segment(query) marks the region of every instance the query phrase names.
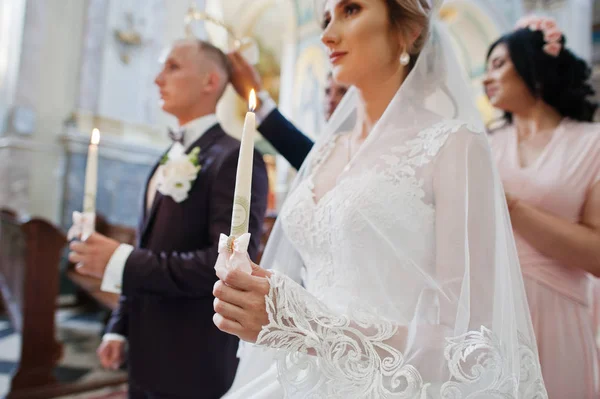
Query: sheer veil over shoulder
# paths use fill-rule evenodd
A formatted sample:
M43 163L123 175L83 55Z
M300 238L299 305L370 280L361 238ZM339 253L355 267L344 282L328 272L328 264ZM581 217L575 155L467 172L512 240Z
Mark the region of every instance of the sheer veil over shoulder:
M298 174L268 242L261 266L274 270L267 302L270 323L264 327L255 345L244 343L240 349L241 360L235 382L226 398L413 398L417 399L502 398L546 398L533 331L504 194L481 121L443 25L432 19L429 38L415 65L362 146L343 168L331 168L329 154L348 133L346 127L361 125L363 107L358 91L350 88ZM314 196L319 174L334 169L343 170L320 198Z

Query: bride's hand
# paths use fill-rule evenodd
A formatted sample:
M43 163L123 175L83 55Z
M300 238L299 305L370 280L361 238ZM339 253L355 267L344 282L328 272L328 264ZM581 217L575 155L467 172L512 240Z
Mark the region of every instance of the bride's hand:
M252 276L239 270L229 271L217 271L217 275L220 279L214 286L213 293L215 297L214 304L215 314L213 318L214 324L222 331L236 336L245 341L255 343L263 326L268 324L268 316L266 310L265 296L269 294L270 286L267 278L271 274L257 265L252 264L253 269Z

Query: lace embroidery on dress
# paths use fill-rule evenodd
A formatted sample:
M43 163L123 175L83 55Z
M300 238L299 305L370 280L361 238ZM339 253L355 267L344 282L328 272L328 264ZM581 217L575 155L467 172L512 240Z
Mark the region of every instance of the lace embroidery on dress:
M505 371L505 359L511 358L491 330L483 327L478 331L470 331L460 336L446 339L444 354L451 377L438 390L431 384L425 382L416 368L406 362L402 353L392 345L399 328L391 322L366 313L354 312L350 315L336 315L291 279L284 275L273 273L270 279L271 289L266 299L269 324L263 327L256 344L282 350L277 359L280 382L286 392L286 397L319 398L387 398L420 399L438 398L449 399L484 398L521 399L547 399L535 352L531 344L519 336L520 375L511 375Z
M403 353L402 327L379 315L376 309L367 309L354 306L342 314L334 311L321 299L342 279L345 272L335 273L331 253L338 250L335 241L336 227L332 225L331 213L349 210L348 202L359 208L368 204L357 205L356 198L346 196L353 191L345 187L353 178L342 179L328 194L342 189L344 201L313 203L310 177L291 194L281 214L284 229L293 243L299 248L308 270L306 290L285 275L274 273L270 279L271 289L266 299L269 324L264 326L257 339L257 344L281 350L277 362L280 382L289 398L369 398L454 399L479 398L528 399L547 398L543 385L535 348L521 337L519 341L521 375L514 375L506 363L512 353L498 340L494 333L485 327L446 339L443 350L448 376L446 382L433 384L425 380L417 368L407 362ZM425 202L424 178L417 171L433 161L451 134L464 127L474 133L482 133L459 121L444 121L422 131L415 137L379 156L381 163L363 172L363 177L383 179L392 183L374 187L393 191L412 198L402 201L404 211L413 216L406 218L407 223L427 225L434 222L434 206ZM331 153L337 141L335 137L318 150L312 165L313 174ZM348 228L359 224L351 218L360 212L348 212ZM352 303L361 303L360 298L352 298ZM386 198L395 198L390 191ZM372 194L382 195L386 191Z

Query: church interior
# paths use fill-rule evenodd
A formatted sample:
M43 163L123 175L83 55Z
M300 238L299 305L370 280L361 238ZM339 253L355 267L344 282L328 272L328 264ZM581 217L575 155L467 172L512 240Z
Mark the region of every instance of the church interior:
M103 370L95 354L111 311L118 305L118 294L101 291L100 280L77 273L68 259L67 233L73 221L73 213L82 209L90 135L95 128L99 133L95 230L121 242L135 244L139 204L149 172L171 142L165 131L177 121L161 110L154 78L161 68L159 61L171 42L190 33L228 52L239 38L252 37L258 53L256 66L266 89L284 115L315 140L325 125L323 101L330 61L320 40L321 29L310 0L0 0L0 397L119 399L127 397L127 369ZM451 0L438 13L447 26L466 79L471 83L473 98L487 126L492 126L503 115L489 103L482 85L488 46L524 15L533 12L554 17L566 32L570 49L593 65L592 80L600 100L600 0ZM269 185L268 205L263 240L264 245L295 171L264 138L257 137L255 143L267 166ZM229 86L219 104L216 113L226 133L240 139L247 105Z

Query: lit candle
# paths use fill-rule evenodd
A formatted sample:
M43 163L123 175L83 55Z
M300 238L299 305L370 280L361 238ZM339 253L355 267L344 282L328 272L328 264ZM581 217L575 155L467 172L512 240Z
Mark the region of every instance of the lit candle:
M84 192L83 211L85 213L95 213L97 186L98 156L98 146L100 139L100 134L99 130L95 128L92 133L91 139L88 151L85 180Z
M254 149L254 140L256 128L254 109L256 108L256 95L253 89L251 91L249 101L249 110L246 115L243 130L237 168L231 229L230 237L236 238L248 232L251 197L252 174Z

